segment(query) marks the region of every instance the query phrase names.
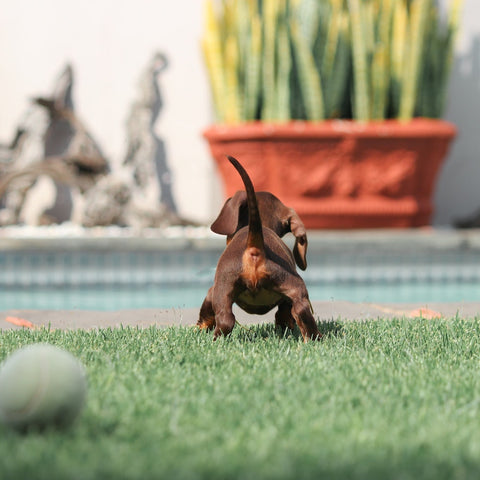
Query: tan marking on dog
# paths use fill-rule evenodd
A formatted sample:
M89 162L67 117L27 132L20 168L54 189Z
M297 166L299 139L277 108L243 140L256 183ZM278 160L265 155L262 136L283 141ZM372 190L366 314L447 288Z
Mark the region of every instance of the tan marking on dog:
M266 261L264 253L258 247L248 247L245 251L242 258L242 272L240 276L244 281L248 289L255 292L259 287L260 281L269 277L266 268Z

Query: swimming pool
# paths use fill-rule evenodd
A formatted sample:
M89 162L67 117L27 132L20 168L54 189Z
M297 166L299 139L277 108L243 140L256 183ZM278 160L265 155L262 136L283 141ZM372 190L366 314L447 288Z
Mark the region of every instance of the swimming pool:
M57 309L112 310L142 308L172 308L199 307L213 280L216 263L224 247L224 240L206 233L192 239L181 235L176 237L136 238L113 237L109 238L0 238L0 310L15 309ZM407 302L480 301L480 236L477 232L433 231L418 231L393 232L315 232L309 236L308 269L301 273L307 284L312 301L329 299L372 302Z

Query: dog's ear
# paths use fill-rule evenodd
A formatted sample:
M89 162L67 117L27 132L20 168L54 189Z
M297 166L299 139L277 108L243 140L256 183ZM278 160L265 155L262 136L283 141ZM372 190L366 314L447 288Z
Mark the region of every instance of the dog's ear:
M297 265L300 269L305 270L307 267L307 262L306 258L308 243L306 231L305 227L299 216L297 214L293 209L290 209L289 223L291 232L295 237L295 244L293 250L294 257Z
M236 233L237 230L243 226L248 225L248 211L246 193L245 191L239 191L234 194L235 195L226 201L218 216L211 226L211 230L215 233L230 236Z

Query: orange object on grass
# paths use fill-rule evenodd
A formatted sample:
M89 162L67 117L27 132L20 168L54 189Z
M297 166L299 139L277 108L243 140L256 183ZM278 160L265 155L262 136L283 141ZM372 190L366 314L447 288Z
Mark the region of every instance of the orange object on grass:
M418 318L433 319L442 318L442 314L438 312L431 310L427 308L420 308L409 312L408 316L411 318Z
M6 321L13 324L17 326L33 329L35 329L36 325L29 321L18 317L8 316L7 318L6 316Z

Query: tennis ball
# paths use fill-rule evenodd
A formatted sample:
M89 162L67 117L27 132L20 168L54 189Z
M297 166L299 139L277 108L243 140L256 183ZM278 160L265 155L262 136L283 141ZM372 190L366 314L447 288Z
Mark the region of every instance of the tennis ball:
M80 413L85 403L87 387L85 370L78 360L71 354L59 348L46 344L33 344L16 351L4 361L0 369L0 420L6 425L15 429L23 431L30 429L43 429L47 427L65 427L70 425Z

